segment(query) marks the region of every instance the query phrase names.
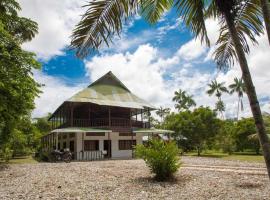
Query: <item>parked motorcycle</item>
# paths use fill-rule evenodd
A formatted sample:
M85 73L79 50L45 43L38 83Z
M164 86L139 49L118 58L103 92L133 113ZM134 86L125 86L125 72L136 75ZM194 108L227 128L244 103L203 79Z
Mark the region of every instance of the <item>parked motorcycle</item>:
M51 153L51 155L52 161L56 162L59 161L63 161L67 163L69 163L71 161L72 157L72 155L69 149L65 149L62 151L60 151L56 149L57 150L53 150Z

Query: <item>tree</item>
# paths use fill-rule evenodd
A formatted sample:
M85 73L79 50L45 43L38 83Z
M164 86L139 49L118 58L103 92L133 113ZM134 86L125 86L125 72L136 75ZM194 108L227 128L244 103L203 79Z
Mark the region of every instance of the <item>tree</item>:
M179 91L175 91L174 95L175 95L172 100L176 102L178 104L175 104L175 108L179 111L183 110L187 110L192 107L197 105L196 104L195 102L192 98L192 96L186 94L186 92L181 90L180 88Z
M259 140L255 140L250 137L250 135L254 134L256 131L256 127L254 124L254 120L251 118L247 118L245 119L239 120L235 126L234 131L234 135L236 146L236 150L239 151L243 151L247 149L251 149L255 151L257 155L258 153L259 155L260 145Z
M161 105L156 112L156 114L160 117L161 121L162 124L164 121L164 117L168 115L170 112L170 108L163 108Z
M224 120L224 117L223 112L225 111L225 107L224 103L221 99L222 93L228 93L228 91L226 87L224 86L225 82L219 83L215 80L213 81L209 84L208 83L209 89L208 91L207 89L207 94L210 96L214 94L218 98L218 102L216 103L216 107L215 109L220 112L221 115Z
M243 81L241 77L241 79L235 78L234 79L234 83L228 86L231 90L230 89L230 94L237 93L238 97L237 115L237 121L239 117L239 109L241 108L242 112L244 110L243 103L242 98L243 100L243 94L244 94L246 89L245 88L244 82Z
M222 100L218 100L215 105L215 109L214 110L220 113L222 118L223 120L224 118L223 112L225 111L225 105L223 101Z
M104 44L109 45L115 34L120 35L122 28L122 23L131 16L140 13L149 23L155 23L159 20L163 13L174 6L186 25L189 27L196 37L200 37L201 41L210 44L207 34L205 23L206 18L214 18L219 20L221 25L219 38L217 42L217 48L215 52L215 60L220 68L227 68L236 61L239 62L248 97L262 147L268 171L269 179L270 177L270 145L269 140L266 134L259 103L257 97L256 91L254 86L245 55L249 51L249 47L246 38L247 37L256 44L256 36L263 32L262 16L260 4L257 0L251 1L234 0L230 1L218 0L204 1L200 0L196 1L192 0L171 0L167 1L155 0L136 1L114 0L101 0L97 1L92 1L87 5L88 9L83 16L81 20L74 30L71 43L72 47L77 49L77 55L84 58L91 50L96 51Z
M223 47L220 49L218 47L217 52L221 52L222 48L224 51L221 57L217 56L216 57L217 62L219 66L224 67L229 66L233 63L233 59L235 59L239 62L242 73L242 77L244 81L246 90L254 120L257 128L257 132L261 143L268 172L269 179L270 177L270 144L269 139L266 133L261 111L255 88L252 79L251 75L245 54L249 52L249 50L245 35L246 34L251 40L256 41L254 34L258 34L262 32L263 28L261 24L260 17L260 12L256 3L246 1L243 5L241 0L230 1L214 0L210 6L210 10L211 16L219 17L224 25L221 33L220 40L221 44L226 38L226 41L232 41L233 45L230 46L228 43ZM241 29L244 27L248 28L245 30ZM245 26L244 23L248 23L248 26Z
M0 62L0 145L9 142L11 134L15 131L18 121L20 121L22 117L28 115L34 107L34 100L40 92L39 88L40 86L33 78L33 69L37 69L41 66L35 59L35 54L23 50L20 45L24 42L32 39L37 31L37 24L31 20L18 16L17 12L20 8L19 4L13 0L4 0L0 2L0 53L1 57Z
M164 123L166 128L174 131L173 138L181 138L185 137L186 139L185 144L185 148L192 148L197 150L198 156L200 156L202 150L206 143L211 143L215 136L218 132L219 128L219 121L216 117L216 114L210 108L200 107L193 110L193 112L189 111L184 111L177 114L172 114L167 117L166 118Z

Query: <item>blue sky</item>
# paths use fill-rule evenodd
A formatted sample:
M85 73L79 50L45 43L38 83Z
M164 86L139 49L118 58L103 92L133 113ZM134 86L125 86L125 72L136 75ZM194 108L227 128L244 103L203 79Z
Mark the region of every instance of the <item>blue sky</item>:
M202 105L213 107L216 101L215 97L206 96L207 84L213 79L230 84L235 76L241 76L238 64L226 72L217 72L212 57L212 53L215 47L215 42L218 36L218 22L214 20L208 20L207 25L209 36L211 40L211 48L207 47L196 40L177 15L174 10L166 13L156 25L150 25L138 16L125 23L121 38L114 38L114 43L109 47L104 47L97 53L92 54L83 60L76 58L75 52L69 49L71 31L84 11L81 7L86 2L82 0L49 0L45 1L39 0L20 0L23 16L29 17L38 22L39 26L39 34L31 42L24 44L24 48L37 54L38 59L43 63L43 69L34 73L35 80L45 84L43 93L36 101L36 107L32 116L42 116L49 112L53 112L58 105L78 91L110 70L124 82L134 93L158 106L174 107L172 100L174 91L180 89L185 90L193 96L198 106ZM269 66L270 62L267 58L270 54L269 47L265 45L267 37L263 36L258 39L260 46L251 46L251 53L248 58L260 99L264 110L269 111L269 93L265 88L270 85L269 74L264 72L265 66ZM236 112L236 96L224 95L223 99L226 104L226 117L233 117ZM250 115L246 96L244 100L246 109L242 112L242 116Z

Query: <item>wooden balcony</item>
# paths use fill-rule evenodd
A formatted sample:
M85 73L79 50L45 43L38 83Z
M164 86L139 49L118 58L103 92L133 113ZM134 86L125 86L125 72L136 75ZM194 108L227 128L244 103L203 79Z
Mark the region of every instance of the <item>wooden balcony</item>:
M69 121L67 121L59 126L59 128L72 127L70 126L77 127L87 127L104 128L108 128L114 131L125 132L130 132L131 130L131 128L150 128L150 123L148 122L144 122L140 121L132 120L121 118L111 118L111 120L110 122L108 118L98 118L94 119L73 119L73 122Z

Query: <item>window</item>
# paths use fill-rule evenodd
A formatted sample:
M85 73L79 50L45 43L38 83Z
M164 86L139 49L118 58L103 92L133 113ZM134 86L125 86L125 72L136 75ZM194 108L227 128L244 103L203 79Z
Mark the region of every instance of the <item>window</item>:
M69 138L74 138L75 137L75 133L69 133Z
M63 139L67 139L67 135L65 133L63 136Z
M134 134L136 133L119 133L119 136L132 136L132 135L133 134L133 136L137 136Z
M58 150L60 150L60 142L58 142Z
M95 151L99 150L99 141L97 140L85 140L84 143L84 150L87 151Z
M105 136L105 133L99 133L90 132L86 133L86 136Z
M136 140L131 141L133 140L119 140L119 150L132 150L132 147L136 145Z

